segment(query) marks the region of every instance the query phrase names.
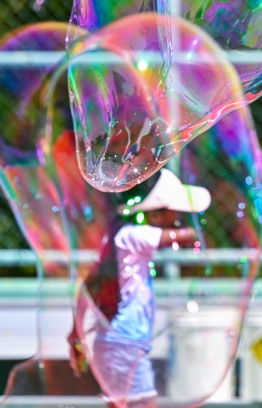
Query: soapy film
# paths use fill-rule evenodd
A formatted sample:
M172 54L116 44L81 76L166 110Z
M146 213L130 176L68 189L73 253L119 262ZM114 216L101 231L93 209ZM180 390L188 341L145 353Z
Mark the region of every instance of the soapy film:
M60 170L58 170L59 177L55 174L55 181L49 178L50 175L54 175L53 171L50 173L50 169L47 170L31 168L32 173L30 173L30 168L21 169L17 166L10 167L3 167L2 174L4 173L4 188L6 189L7 195L10 194L10 201L14 203L13 206L14 210L18 215L18 219L21 218L20 224L31 245L41 251L42 246L46 249L45 243L42 242L38 243L39 237L42 234L38 234L33 230L42 225L40 231L48 225L55 225L53 233L57 240L52 241L50 234L47 234L47 240L51 240L50 247L47 245L48 248L54 248L54 242L58 242L58 248L62 248L66 253L69 247L74 246L71 242L74 242L76 248L81 247L86 247L86 242L82 241L82 235L77 239L79 232L79 226L86 225L86 218L92 209L96 208L100 200L94 201L92 205L89 204L90 197L91 192L83 193L86 185L76 170L74 179L72 181L71 187L67 185L70 175L66 173L67 167L68 169L72 166L64 166L64 162L68 164L68 155L63 156L62 154L64 147L59 147L56 152L56 168L60 156ZM242 268L246 270L247 282L247 286L241 289L241 294L238 300L242 306L240 313L236 317L233 312L233 317L226 329L234 327L231 332L226 331L226 337L231 346L223 349L223 354L226 358L218 371L218 376L210 381L209 385L198 390L190 390L190 400L193 401L204 398L215 390L220 380L223 376L229 363L234 355L238 338L239 331L241 326L241 317L244 312L247 300L247 295L250 290L250 283L256 272L256 267L252 268L256 265L257 253L251 250L251 262L248 256L246 262L244 258L236 264L242 267L236 268L232 276ZM242 181L246 188L243 190L246 195L246 199L239 199L238 193L236 193L236 206L240 209L239 214L243 211L244 215L235 215L235 206L232 211L237 221L240 221L249 219L250 214L257 214L257 208L259 211L259 197L252 196L254 191L259 193L259 190L252 188L259 186L257 179L251 172L250 165L255 162L258 163L257 158L257 147L254 142L254 138L249 138L244 135L242 140L237 145L241 147L240 151L245 152L245 155L238 154L239 165L243 167ZM87 343L89 347L88 355L89 363L94 367L93 369L98 381L106 393L115 398L119 396L116 389L112 389L105 386L104 374L101 369L100 362L93 363L92 352L92 336L89 336ZM47 375L45 385L47 386L48 382L52 377L51 372L54 377L54 371L48 371L48 357L45 362L44 356L50 357L49 348L51 346L50 339L53 336L49 336L48 342L43 347L44 341L40 349L41 363L40 369L46 367L44 371ZM245 235L254 237L254 240L247 245L253 248L259 247L258 220L255 215L254 223L255 227L245 224L243 231L247 230L253 233ZM212 352L212 342L217 331L214 327L203 332L200 331L200 339L205 338L207 346L208 353ZM134 368L137 364L141 355L131 352L134 357L134 361L130 365L130 371L126 378L125 390L128 396L128 389L132 380L132 376L134 372ZM228 159L224 161L226 164L231 163L230 167L233 174L236 169L235 163L236 159L231 153L233 147L227 149L223 146L228 155ZM92 310L95 318L99 322L98 326L109 327L107 321L98 311L95 306ZM181 384L178 385L179 392L171 397L179 403L190 404L189 397L180 395L181 391ZM196 358L196 367L193 375L198 375L200 368L204 379L206 378L202 371L208 372L202 363L207 361ZM194 287L190 287L188 291L189 300L194 300L195 291ZM246 245L245 237L240 235L238 245L241 247ZM85 205L81 199L81 205L79 205L78 193L85 197L88 203ZM97 243L105 231L105 227L101 226L101 235L94 244L94 247L97 247ZM130 63L131 78L138 76ZM160 333L168 333L162 327L156 336L156 340L160 337ZM219 329L220 339L225 339L225 332L223 328L222 333ZM64 225L64 218L69 218L74 215L73 222L67 221ZM191 312L190 317L192 317L192 303L187 302L187 306ZM180 339L178 337L177 347L184 343L184 338ZM93 237L94 228L91 228L92 234L90 232L86 233L86 237ZM232 136L232 145L236 146L236 140L236 136ZM238 204L244 205L249 210L241 211L244 209L238 207ZM206 186L206 180L200 178L199 183ZM247 191L251 179L252 179L251 190ZM175 380L173 377L170 384L170 389L172 389L172 384ZM64 202L71 204L67 210ZM207 147L212 151L213 142ZM196 334L186 337L192 340ZM172 327L177 327L177 321L175 318L175 322ZM44 207L47 209L44 218L43 215ZM101 220L101 214L105 214L104 209L100 214L99 220ZM50 391L50 387L48 393L57 392L58 388L54 391ZM31 163L25 159L23 163L27 164ZM63 210L64 215L61 219L61 210ZM146 86L146 90L150 95L150 90ZM191 175L197 174L195 167L194 171ZM78 194L69 194L72 190ZM69 151L71 156L72 149L70 145ZM15 197L11 193L12 190L15 191ZM81 218L80 213L83 217L83 222L80 222ZM198 153L198 149L194 153L197 157ZM43 217L47 223L43 225ZM43 331L47 333L47 325ZM214 179L215 186L217 182L217 178ZM212 182L207 188L212 188ZM216 239L210 239L211 244ZM45 205L36 204L38 201ZM28 182L24 183L25 176ZM189 341L189 346L192 346L192 342ZM183 384L186 380L183 375ZM240 226L235 230L240 231ZM80 187L74 187L80 183ZM77 222L77 228L73 223ZM235 243L233 240L232 246L233 248ZM85 298L90 295L84 294ZM74 239L65 238L69 236ZM200 222L200 225L207 225ZM63 346L66 348L66 341ZM99 195L99 191L94 193ZM230 198L226 198L226 203ZM9 387L9 393L12 393ZM19 178L22 174L23 178ZM24 227L28 224L28 228ZM198 300L197 304L201 304ZM143 103L146 103L143 98ZM11 185L11 190L8 189ZM183 358L183 353L180 354ZM49 384L53 383L50 380ZM225 213L228 211L224 209ZM39 217L41 220L39 224ZM214 201L216 201L216 195ZM197 245L195 248L199 248Z

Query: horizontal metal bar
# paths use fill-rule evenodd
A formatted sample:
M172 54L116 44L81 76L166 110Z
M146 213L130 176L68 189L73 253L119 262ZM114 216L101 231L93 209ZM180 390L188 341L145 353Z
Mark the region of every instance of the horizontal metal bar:
M227 248L221 249L204 249L197 253L192 249L180 249L177 251L172 250L171 248L167 248L156 252L154 256L154 260L159 263L172 262L179 263L180 265L197 264L207 264L207 263L220 265L251 261L257 259L258 257L262 260L261 256L258 250L252 249Z
M0 66L4 66L8 67L15 66L21 67L40 66L53 66L66 57L66 51L0 51ZM213 55L203 55L195 53L176 51L174 49L172 57L173 62L210 62L211 57L213 62L217 61L221 61L221 53L232 63L237 64L253 65L262 63L262 51L257 50L243 51L221 51L220 55L215 54ZM90 64L98 64L123 63L123 58L111 52L101 51L87 53L78 57L78 64L81 57L81 63ZM154 57L152 53L142 52L137 52L133 54L135 60L143 59L151 61L155 59L155 63L162 64L162 57L156 52Z
M214 264L219 265L232 264L241 262L243 263L254 260L255 260L259 257L262 262L262 256L257 250L251 249L240 249L236 248L228 249L206 249L196 253L191 249L181 249L177 251L168 248L156 252L154 256L154 261L161 264L168 262L172 262L184 265ZM39 252L38 257L43 261L48 261L62 263L66 263L71 261L80 264L91 264L98 259L98 251L94 250L75 250L70 253L66 253L61 251L51 250L48 250ZM35 265L37 261L37 254L31 250L0 250L0 266L29 265Z
M13 408L17 407L22 408L55 408L59 407L64 408L68 407L83 408L106 408L106 404L101 398L80 396L75 397L71 396L37 396L35 397L26 396L10 397L4 402L4 397L0 398L0 405L3 401L6 408ZM242 408L258 408L262 405L258 402L241 399L232 399L232 401L212 403L212 402L203 403L202 408L227 408L231 407ZM158 397L157 404L158 408L173 408L176 404L172 399L165 397Z
M154 290L158 298L180 298L191 295L202 297L210 297L214 298L224 296L224 297L231 296L233 301L240 294L244 301L245 292L249 297L249 284L248 280L236 278L214 278L210 279L200 278L179 278L173 279L159 278L154 280ZM76 286L76 282L66 278L48 278L40 281L36 278L0 278L0 304L4 304L7 302L26 300L30 299L34 301L40 298L41 300L48 299L53 299L57 302L63 300L68 301L73 295ZM252 290L253 302L258 300L262 295L262 279L258 279L253 285Z
M47 51L49 52L43 51L0 51L0 66L8 66L6 67L15 66L43 66L54 65L58 63L62 59L65 57L65 52L61 51Z

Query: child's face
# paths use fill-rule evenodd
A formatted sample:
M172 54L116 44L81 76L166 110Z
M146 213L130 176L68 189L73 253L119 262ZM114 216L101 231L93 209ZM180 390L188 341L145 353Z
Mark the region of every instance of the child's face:
M166 228L173 228L177 226L180 224L176 225L179 220L180 220L180 216L179 212L171 210L165 209L159 209L161 210L157 210L146 212L145 215L147 223L147 224L165 229Z

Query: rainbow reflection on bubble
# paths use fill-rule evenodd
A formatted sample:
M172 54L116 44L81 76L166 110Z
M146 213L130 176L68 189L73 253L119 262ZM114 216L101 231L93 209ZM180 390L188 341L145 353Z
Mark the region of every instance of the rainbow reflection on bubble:
M243 103L237 77L234 71L219 52L215 56L222 65L220 73L211 52L218 48L201 32L203 61L192 64L200 43L192 44L191 52L185 47L189 60L180 59L172 71L168 64L154 66L155 49L162 59L163 47L160 54L159 30L150 31L152 26L144 25L136 49L140 52L139 45L143 44L141 56L129 51L120 35L125 21L115 25L82 42L70 51L70 84L74 92L71 97L75 106L75 125L80 137L77 141L83 173L92 164L97 165L99 180L92 180L93 186L103 181L112 186L112 171L119 177L113 180L113 189L125 189L145 178L169 160L174 154L174 145L177 151L188 143L187 148L181 151L181 176L185 181L208 187L212 194L212 208L192 219L200 237L187 254L203 261L192 272L182 296L176 286L177 282L159 285L158 292L168 298L170 319L160 307L157 311L163 318L154 335L152 358L162 358L170 369L168 383L162 378L168 396L175 406L182 404L189 406L203 400L216 391L234 358L253 280L257 273L259 260L261 210L260 152L247 110L238 110L225 117L206 134L192 140L227 112ZM62 133L68 112L61 109L61 97L54 112L53 121L54 141L44 133L42 144L34 131L29 133L32 148L23 150L23 134L19 136L20 117L15 115L17 128L10 128L6 138L3 126L4 149L0 152L2 156L1 183L23 232L40 257L46 275L67 277L71 248L101 248L100 243L113 213L103 194L89 186L78 173L74 154L75 148L71 133ZM100 330L110 329L109 322L99 309L99 304L93 304L86 323L85 352L97 381L106 394L116 400L122 397L121 408L125 405L135 369L142 355L135 344L122 346L122 350L129 359L127 368L109 385L103 362L98 353L94 355L93 340ZM52 395L63 387L70 375L67 369L60 378L50 369L54 337L61 335L58 322L51 328L46 324L45 315L47 309L43 303L40 318L42 333L38 357L41 361L45 388L42 393ZM211 268L212 249L233 250L235 258L232 265L219 265ZM44 249L60 249L67 255L65 261L51 269L44 257ZM35 112L35 93L31 93L25 105L29 116L28 129L42 121ZM231 281L232 286L206 281L198 282L196 276L208 278L219 276L243 278L239 284ZM186 46L191 33L201 33L187 23L181 20L181 44ZM99 60L86 74L87 82L82 83L81 70L86 57ZM174 336L179 353L176 366L172 366L172 343ZM36 145L42 161L32 160L24 153L34 151ZM85 265L81 268L76 263L74 272L85 277L90 267ZM135 16L137 23L133 25L134 33L127 32L127 39L132 43L140 19ZM161 27L161 45L170 31L165 23ZM101 50L113 62L107 67L99 58ZM36 83L39 99L46 94L37 79ZM88 286L83 292L83 301L91 302ZM177 85L175 94L163 85L166 80L169 86ZM182 370L190 356L190 370L186 372ZM154 40L144 54L144 43ZM206 325L198 327L199 321L204 315ZM55 97L60 91L60 83L56 82ZM61 388L52 388L58 377ZM111 287L108 281L104 287L106 295ZM194 79L202 77L201 87ZM75 314L76 321L80 323L80 314ZM24 95L23 82L20 77L20 85ZM187 328L178 332L184 322ZM202 348L195 350L195 344L201 344ZM228 80L232 81L229 87L224 86ZM223 239L218 239L218 229ZM173 124L173 108L176 113ZM168 21L162 16L159 21ZM134 165L138 172L131 171ZM48 128L44 120L44 131ZM226 104L219 105L226 98ZM188 265L186 273L190 274Z
M242 96L241 87L236 72L224 56L223 52L202 30L183 19L158 15L154 13L143 13L124 18L97 32L75 43L69 50L69 89L77 146L77 153L80 170L85 179L96 188L103 191L120 191L125 190L146 179L177 153L191 140L215 123L228 112L241 106L245 103ZM172 55L163 55L166 44L170 44ZM120 34L125 30L125 38Z
M2 64L0 69L1 75L1 86L2 94L7 96L1 98L0 128L1 140L1 165L34 165L43 164L45 145L46 108L44 104L44 85L60 60L59 54L64 51L67 23L52 23L47 22L25 26L14 31L0 40L0 51L15 58L18 62L14 65L10 57L10 64L7 59L6 65ZM61 94L57 96L61 103L67 94L66 89L60 84L60 90ZM60 133L59 109L54 131ZM50 60L50 53L57 55L56 59Z
M137 0L125 0L120 3L114 0L102 4L96 0L74 0L70 20L72 25L69 29L68 41L71 43L78 39L81 34L81 28L91 33L93 33L107 25L126 16L143 12L155 12L159 14L180 16L190 21L205 31L218 43L221 48L225 50L230 60L234 65L238 72L245 94L245 99L249 102L251 102L261 95L261 60L258 51L261 50L261 30L260 23L262 10L260 1L249 1L245 0L229 1L212 0L208 1L201 0L197 1L191 0L185 0L181 2L166 0L147 1ZM171 49L170 44L166 41L165 50L166 57L170 57Z
M181 15L199 26L203 29L227 52L239 75L244 90L245 98L248 102L251 102L259 97L262 91L262 75L261 64L259 54L262 45L261 38L261 28L260 23L262 15L261 1L251 1L239 0L232 2L222 2L215 0L208 2L203 1L197 2L190 0L184 0L181 5Z
M155 364L160 358L165 368L166 380L160 379L156 369L156 383L159 391L168 395L170 406L189 407L197 406L210 397L219 398L219 386L223 383L224 390L229 392L231 385L227 376L236 356L244 318L249 301L253 283L259 268L261 233L261 154L248 106L230 113L204 134L190 143L180 154L179 167L180 176L184 183L208 187L213 201L206 211L192 215L180 215L180 225L193 224L199 236L192 248L183 248L182 255L179 246L166 250L167 259L180 260L183 279L156 279L155 286L158 297L155 328L150 355ZM126 407L126 402L135 383L136 371L143 354L135 340L128 344L128 339L118 333L98 309L102 303L93 304L88 285L81 295L81 305L88 304L88 315L83 326L81 307L75 317L85 348L87 359L103 391L119 408ZM159 264L162 254L158 256L149 266L154 275L158 276ZM100 295L109 301L111 291L101 287ZM116 341L103 344L102 338L113 336ZM140 280L134 272L130 277L135 283ZM108 353L115 355L115 359L108 359ZM129 259L122 259L128 268ZM109 382L109 372L114 373ZM128 192L132 198L132 188ZM148 347L152 343L149 338Z

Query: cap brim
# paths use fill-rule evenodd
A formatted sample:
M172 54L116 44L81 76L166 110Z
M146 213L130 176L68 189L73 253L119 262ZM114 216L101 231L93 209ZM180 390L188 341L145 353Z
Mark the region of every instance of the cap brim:
M123 213L131 215L139 211L150 211L164 208L176 211L187 212L203 212L208 208L211 202L211 197L209 191L203 187L182 184L180 180L170 171L166 169L161 169L161 174L159 179L151 191L145 199L139 203L131 206L123 205L118 206L118 213L123 214Z
M209 192L206 188L202 187L189 185L185 185L181 184L181 186L175 188L170 196L170 200L166 208L176 211L191 212L202 212L206 210L209 206L211 202L211 196Z

